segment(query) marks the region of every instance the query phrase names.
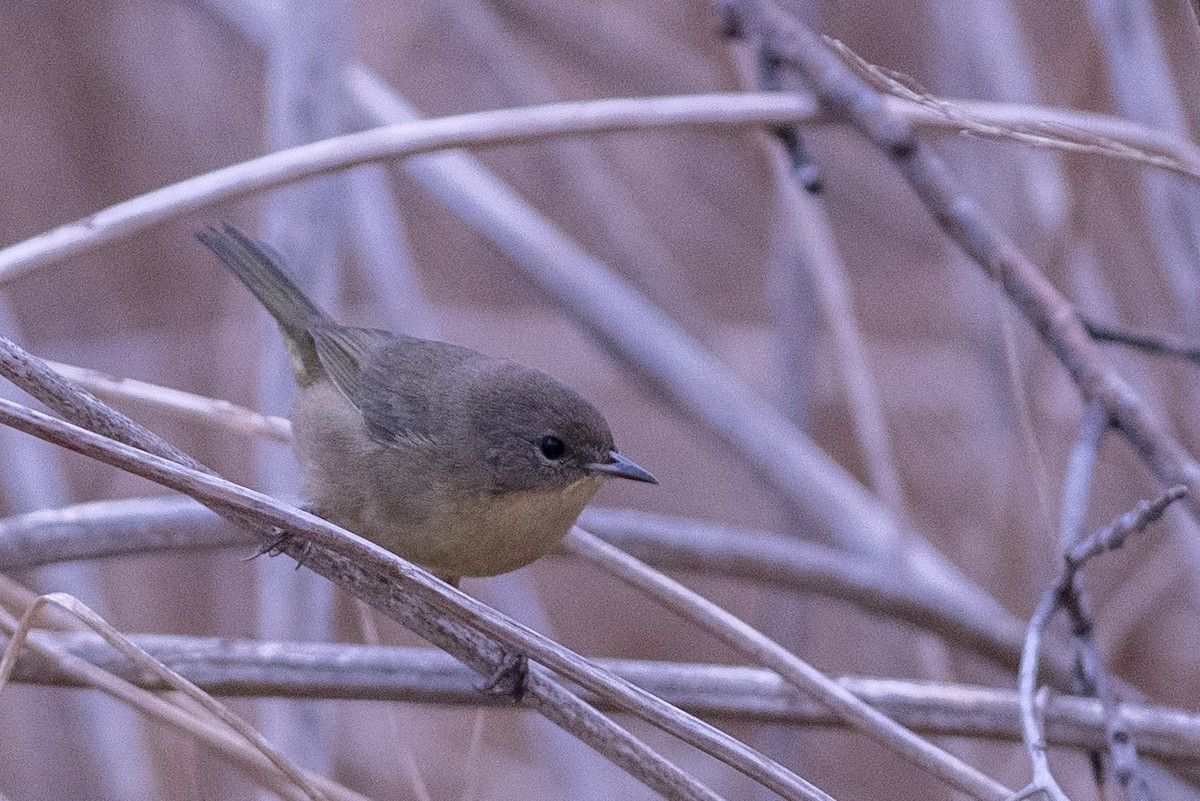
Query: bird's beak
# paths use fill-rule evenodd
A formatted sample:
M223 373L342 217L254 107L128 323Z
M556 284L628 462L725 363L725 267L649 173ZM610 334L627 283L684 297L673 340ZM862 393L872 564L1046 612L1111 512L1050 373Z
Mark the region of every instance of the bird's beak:
M609 452L610 461L594 463L587 465L590 471L601 473L616 477L655 484L659 483L654 476L631 460L614 450Z

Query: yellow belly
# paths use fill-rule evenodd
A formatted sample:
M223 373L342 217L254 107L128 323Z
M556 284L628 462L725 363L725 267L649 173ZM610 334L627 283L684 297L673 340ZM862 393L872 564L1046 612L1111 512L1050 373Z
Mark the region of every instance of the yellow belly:
M420 531L392 531L384 520L370 521L363 535L441 575L464 576L491 576L517 569L554 550L601 484L600 477L587 477L559 491L519 492L494 497L476 498L456 504L428 522Z

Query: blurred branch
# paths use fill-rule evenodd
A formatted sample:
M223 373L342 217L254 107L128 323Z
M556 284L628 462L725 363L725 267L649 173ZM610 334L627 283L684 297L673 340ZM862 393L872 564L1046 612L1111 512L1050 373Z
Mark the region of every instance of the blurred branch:
M54 593L37 597L28 607L18 622L5 614L0 622L10 639L0 659L0 691L6 685L16 657L26 645L35 619L43 607L53 605L97 634L137 668L170 690L181 694L214 719L235 733L312 801L327 801L327 795L299 769L268 742L244 720L199 688L155 659L130 641L109 623L77 599L65 593Z
M283 643L172 635L131 635L130 640L208 692L222 696L272 696L319 700L369 700L463 706L498 705L503 700L478 693L476 674L446 653L429 647L297 642ZM838 717L783 683L772 670L738 666L627 660L596 659L598 665L696 715L729 721L828 726L842 726ZM950 684L865 677L843 677L835 680L856 696L905 725L930 736L955 736L1017 741L1021 740L1019 701L1016 691ZM1195 762L1200 751L1200 713L1129 703L1121 711L1142 752L1156 759ZM1045 709L1046 736L1051 745L1084 749L1105 744L1105 713L1097 700L1055 694ZM46 638L53 646L147 690L161 688L92 634L72 631ZM60 686L83 686L77 677L32 651L17 658L13 681ZM620 711L601 697L588 697L607 711Z
M716 757L789 798L828 798L807 782L728 735L599 670L574 653L503 616L385 550L323 520L240 486L0 399L0 422L193 496L211 507L239 514L254 531L270 541L278 541L278 529L293 534L280 547L285 552L464 661L485 678L499 674L509 662L509 655L491 637L517 647L531 658L598 693L610 696L630 711ZM566 691L541 666L531 664L523 702L575 733L636 777L673 797L713 798L709 791ZM21 362L36 361L26 353ZM69 393L80 394L63 383ZM0 340L11 351L15 346Z
M1100 444L1109 422L1100 404L1089 404L1084 410L1077 439L1069 457L1063 492L1059 531L1061 552L1067 553L1082 535L1094 472Z
M1081 321L1088 334L1097 341L1125 345L1153 354L1181 358L1200 364L1200 345L1180 338L1151 334L1110 325L1096 321L1086 316L1081 316Z
M0 520L0 571L13 571L61 561L89 560L167 551L178 552L234 546L255 546L259 543L253 536L189 498L170 495L161 497L106 500L36 511Z
M1067 555L1082 537L1095 469L1101 443L1108 426L1107 417L1101 405L1093 403L1085 407L1079 426L1079 433L1069 458L1064 483L1059 528L1059 552ZM1075 673L1072 690L1075 695L1099 697L1106 712L1115 709L1090 618L1086 614L1086 595L1082 575L1070 584L1074 599L1068 605L1073 613L1072 635L1075 646ZM1102 752L1097 748L1089 753L1097 785L1104 781Z
M72 685L96 688L143 714L189 735L211 748L222 757L254 777L265 787L269 787L286 799L301 799L309 797L301 791L258 751L229 729L214 725L214 721L194 708L182 708L170 699L137 686L150 678L142 669L133 667L137 681L119 677L60 646L49 633L31 632L26 641L27 650L17 661L16 669L33 656L41 666ZM332 782L322 776L302 771L305 778L330 797L344 801L367 801L363 797ZM0 626L11 633L18 625L18 619L6 609L0 609ZM125 661L127 669L134 666Z
M262 437L282 443L291 442L290 424L286 419L262 414L224 400L216 399L134 379L113 376L99 371L47 360L46 365L79 386L103 398L131 400L151 408L165 410L241 433Z
M73 256L99 244L137 232L154 224L207 206L360 165L444 149L471 146L490 146L575 134L641 130L682 125L720 126L756 125L766 121L783 121L797 117L802 98L774 95L741 95L737 93L556 103L517 109L506 109L388 125L293 147L186 179L114 205L77 222L64 225L0 251L0 282L8 281L20 273Z
M853 425L868 468L871 486L895 515L903 519L906 511L902 481L894 454L883 407L854 306L844 264L838 251L824 203L810 192L793 189L789 191L793 213L789 221L798 229L799 240L806 244L803 261L813 278L830 332L849 403Z
M1069 609L1077 600L1075 588L1076 576L1089 559L1122 546L1128 536L1139 533L1160 517L1169 505L1187 494L1187 487L1177 486L1150 502L1142 501L1134 509L1078 543L1074 543L1064 554L1064 568L1056 584L1044 593L1029 623L1018 678L1018 691L1021 709L1022 735L1033 769L1033 780L1028 790L1044 792L1056 801L1066 801L1066 796L1053 778L1048 759L1043 712L1044 703L1039 702L1037 687L1037 667L1042 638L1051 619L1060 609ZM1103 699L1107 738L1122 786L1135 799L1145 798L1136 769L1136 755L1124 724L1111 701Z
M1072 305L961 188L942 160L925 145L906 120L891 113L873 89L858 78L807 28L768 2L738 2L734 5L748 16L747 29L762 37L763 45L801 73L829 114L840 118L879 148L892 162L944 231L996 281L1060 360L1087 403L1098 402L1161 483L1169 487L1181 483L1194 488L1200 486L1200 467L1186 449L1161 426L1130 386L1104 362ZM1200 515L1200 493L1191 493L1186 501L1194 516Z
M906 575L880 569L876 561L782 535L627 510L588 508L579 519L582 526L626 552L663 570L680 570L774 586L792 592L811 593L851 603L864 612L936 633L955 647L971 650L1014 672L1019 664L1021 641L976 618L949 597L929 590ZM39 511L0 520L0 570L20 569L56 561L97 559L150 552L249 545L253 539L189 499L170 497L102 501ZM1057 686L1070 687L1071 668L1065 659L1055 658L1043 664Z
M546 138L688 126L711 127L750 127L837 121L836 115L819 112L815 99L806 94L763 92L711 94L564 102L397 123L278 151L154 190L0 250L0 284L36 267L49 265L162 222L216 204L359 165L454 148L499 146ZM940 131L984 133L969 119L985 120L994 138L1018 138L1011 133L1021 124L1037 126L1041 133L1035 140L1019 137L1027 143L1124 159L1200 178L1200 149L1186 141L1125 120L1072 110L1008 104L939 101L936 109L896 98L879 98L880 107L891 117ZM373 78L360 67L352 67L350 73L365 81ZM1106 148L1097 143L1106 140L1114 144Z
M1168 56L1168 43L1164 40L1160 18L1163 11L1152 4L1129 4L1119 0L1084 0L1096 37L1095 57L1099 67L1104 69L1114 105L1126 117L1179 138L1190 138L1191 99L1182 95ZM1142 217L1142 225L1154 243L1157 269L1167 278L1187 332L1194 336L1200 333L1200 285L1196 265L1200 258L1200 200L1193 188L1162 174L1144 173L1137 175L1139 201L1131 212Z
M969 604L958 604L953 596L905 572L884 569L878 559L852 555L838 549L801 541L791 536L627 510L589 508L580 516L580 525L623 551L662 570L682 570L769 585L793 592L811 593L851 603L865 612L935 633L956 647L972 650L1014 672L1019 661L1021 638L996 621L980 617ZM1051 658L1043 666L1066 688L1071 671L1064 659Z
M659 307L696 336L706 331L703 310L692 290L679 279L681 265L662 238L654 231L648 214L639 206L637 194L628 188L593 141L578 137L564 137L546 141L538 150L539 172L550 181L570 180L572 204L586 218L591 240L601 243L607 257L635 280ZM540 60L530 57L534 38L513 33L529 28L514 27L514 15L521 13L511 6L502 8L491 0L472 0L441 5L463 47L470 48L503 106L524 105L558 99L555 79ZM621 38L627 48L631 29L623 26ZM593 40L598 31L592 29L584 38ZM656 51L666 43L656 40Z
M787 683L807 694L859 732L964 793L978 799L1003 799L1012 794L1010 790L966 763L902 726L878 710L866 704L812 666L733 614L578 527L573 527L567 536L564 544L570 552L584 556L612 575L641 590L661 604L698 626L746 657L773 670Z
M274 151L328 138L341 132L340 76L353 51L354 6L351 0L279 0L275 14L277 34L266 49L263 70L265 120L263 135L268 150ZM336 315L342 250L350 217L345 176L339 174L278 188L266 198L263 226L273 247L288 256L291 275L318 305ZM258 636L267 639L329 640L334 638L334 587L313 572L288 575L261 560L255 563L256 623ZM263 703L259 718L263 732L292 758L324 773L335 763L327 718L320 710L304 710L293 704ZM275 344L256 353L257 395L260 408L288 408L297 391L286 350ZM301 479L288 449L259 441L251 446L256 484L274 494L298 491ZM294 467L280 470L281 462Z

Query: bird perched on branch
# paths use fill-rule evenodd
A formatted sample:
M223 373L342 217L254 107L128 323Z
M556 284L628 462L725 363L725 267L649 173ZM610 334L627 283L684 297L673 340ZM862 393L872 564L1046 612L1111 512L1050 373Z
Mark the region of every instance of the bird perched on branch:
M304 476L306 494L320 515L455 583L460 576L491 576L523 567L554 548L608 476L657 483L653 476L617 451L606 419L582 396L543 372L454 345L378 330L341 326L309 300L285 274L278 256L268 247L228 225L199 232L196 236L246 285L278 323L286 342L299 391L291 412L296 454Z

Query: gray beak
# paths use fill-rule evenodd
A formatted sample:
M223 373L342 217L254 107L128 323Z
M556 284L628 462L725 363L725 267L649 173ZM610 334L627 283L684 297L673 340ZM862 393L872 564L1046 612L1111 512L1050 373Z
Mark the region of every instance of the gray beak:
M614 450L609 452L610 462L594 463L587 465L589 470L611 476L655 484L659 483L654 476L631 460Z

